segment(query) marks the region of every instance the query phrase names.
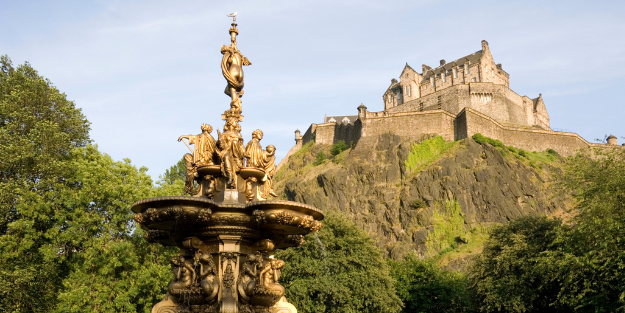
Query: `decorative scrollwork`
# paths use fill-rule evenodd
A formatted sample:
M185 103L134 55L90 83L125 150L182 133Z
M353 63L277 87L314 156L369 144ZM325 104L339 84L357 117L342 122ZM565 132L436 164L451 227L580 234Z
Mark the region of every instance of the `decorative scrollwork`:
M144 235L145 240L151 243L154 243L162 240L166 240L170 238L170 236L169 232L162 230L150 230Z
M211 220L212 210L205 208L204 209L200 209L197 216L198 221L204 222L208 222Z
M258 210L254 210L252 214L256 223L261 223L265 221L266 213L262 210L256 209Z

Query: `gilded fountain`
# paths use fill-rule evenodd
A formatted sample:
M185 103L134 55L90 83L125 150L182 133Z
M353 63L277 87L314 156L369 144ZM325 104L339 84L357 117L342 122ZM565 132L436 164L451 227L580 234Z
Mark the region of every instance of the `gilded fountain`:
M314 207L297 202L269 199L276 196L272 188L275 171L275 148L272 144L262 148L263 131L253 130L251 140L245 145L239 123L243 121L241 99L244 93L243 67L252 64L237 48L237 34L236 14L231 14L233 21L229 30L231 41L230 46L223 45L221 68L227 83L225 92L230 98L230 108L221 115L224 122L223 131L217 130L217 140L212 136L212 125L201 124L201 134L179 136L178 141L183 141L191 151L184 155L186 167L185 192L189 196L173 196L144 199L133 204L134 219L146 232L146 241L167 246L178 246L180 253L171 259L172 277L163 300L153 307L152 313L210 313L295 313L297 309L285 299L285 288L278 283L285 262L272 257L274 250L301 246L304 235L321 229L322 212Z

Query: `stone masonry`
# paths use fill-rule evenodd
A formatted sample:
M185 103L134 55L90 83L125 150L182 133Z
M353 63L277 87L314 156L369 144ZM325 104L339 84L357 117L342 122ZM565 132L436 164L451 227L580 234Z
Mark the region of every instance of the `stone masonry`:
M376 137L385 133L393 133L400 136L418 138L427 134L438 134L448 141L464 139L478 133L499 140L504 144L531 151L543 151L550 148L565 156L572 155L581 148L604 145L590 143L577 134L568 132L560 132L551 130L547 111L541 94L533 99L526 96L520 96L509 88L509 74L503 70L502 65L495 63L487 42L482 40L482 49L474 53L448 63L441 59L439 67L433 68L424 64L420 74L407 64L401 72L399 81L394 78L383 95L384 111L370 113L364 105L359 105L357 119L352 116L325 116L322 124L312 124L302 137L296 132L300 138L290 155L304 144L314 139L317 144L332 144L342 140L347 143L356 144L364 137ZM611 145L616 145L613 138Z

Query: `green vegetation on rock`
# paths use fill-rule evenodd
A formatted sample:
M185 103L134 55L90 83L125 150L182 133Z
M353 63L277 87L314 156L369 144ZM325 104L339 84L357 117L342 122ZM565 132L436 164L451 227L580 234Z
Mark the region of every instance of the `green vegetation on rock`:
M431 163L456 144L456 142L447 142L440 136L436 136L436 137L424 140L420 143L415 144L411 147L411 151L408 157L404 162L408 172L412 172L430 164Z
M345 142L346 141L340 140L337 143L333 144L330 150L332 155L335 156L348 149L349 148Z

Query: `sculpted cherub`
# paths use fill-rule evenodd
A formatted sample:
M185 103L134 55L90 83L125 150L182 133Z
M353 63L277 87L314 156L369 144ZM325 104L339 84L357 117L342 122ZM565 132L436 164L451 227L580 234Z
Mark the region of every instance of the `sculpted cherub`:
M217 270L215 265L210 255L211 254L203 254L198 258L198 262L200 266L200 286L206 298L205 298L207 302L213 302L217 297L219 290L219 281L217 277Z
M174 280L170 284L168 288L170 294L176 294L175 290L180 289L186 289L190 287L194 282L196 273L191 263L187 261L183 256L176 256L171 259L171 263L174 274Z
M241 269L241 271L237 285L238 293L239 291L240 298L244 303L248 302L253 294L256 284L258 280L259 272L258 272L260 264L263 258L261 253L257 252L256 254L249 254L246 260Z

